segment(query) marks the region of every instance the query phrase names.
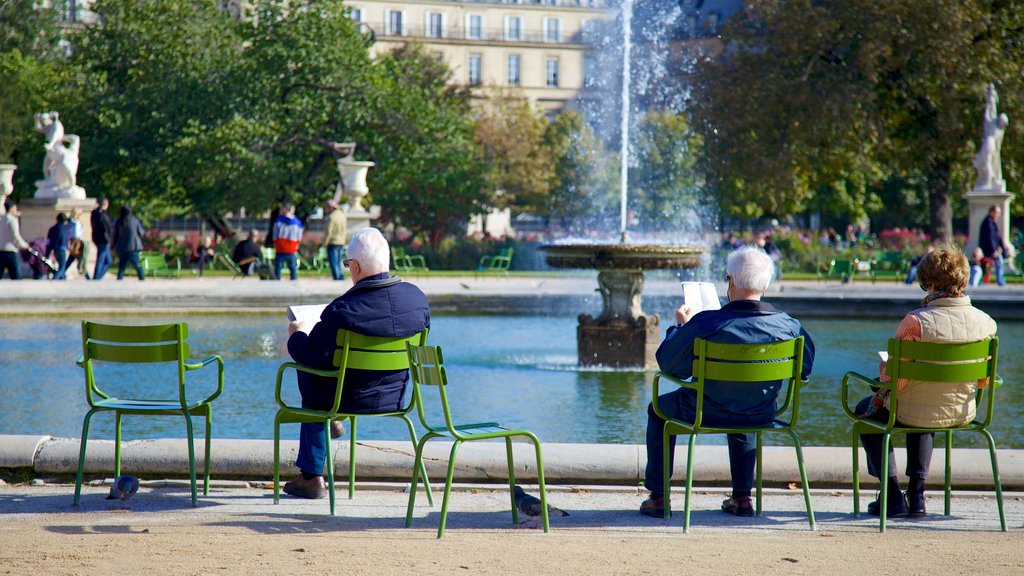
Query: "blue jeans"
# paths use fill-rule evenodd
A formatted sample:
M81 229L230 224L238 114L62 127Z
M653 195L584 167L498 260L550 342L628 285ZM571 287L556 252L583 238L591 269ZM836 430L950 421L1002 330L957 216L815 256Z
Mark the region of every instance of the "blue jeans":
M327 253L333 279L336 280L344 280L344 269L342 263L345 245L332 244L327 246Z
M990 256L994 261L994 272L995 270L997 284L1000 286L1005 286L1004 267L1004 262L1003 255L997 252Z
M118 281L123 279L126 265L130 262L136 270L139 280L144 280L145 276L144 271L139 262L139 251L131 251L129 252L119 253L118 273L117 277Z
M750 496L753 486L756 461L756 433L728 434L727 439L732 483L733 497ZM667 488L663 486L663 441L664 421L654 413L653 404L648 405L648 423L646 435L647 461L645 476L645 486L653 495L662 496ZM659 396L659 407L666 416L691 423L695 417L691 402L695 391L691 389L681 388L675 391ZM764 424L764 421L743 421L734 414L717 414L707 408L706 403L701 424L712 426L752 426ZM677 436L673 435L669 437L670 443L670 471L674 464L674 449Z
M275 256L275 275L276 279L280 279L284 265L287 264L290 274L290 280L297 280L297 253L285 254L277 253Z
M69 253L67 249L57 249L54 251L57 261L58 269L52 278L55 280L61 280L66 279L66 270L68 254Z
M112 257L109 244L97 244L97 257L93 276L93 280L98 280L102 279L112 265Z

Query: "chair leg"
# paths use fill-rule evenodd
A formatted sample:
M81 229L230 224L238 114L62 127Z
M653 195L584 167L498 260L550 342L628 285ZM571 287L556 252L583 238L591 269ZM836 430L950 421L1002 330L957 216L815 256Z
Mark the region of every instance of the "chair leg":
M671 478L672 474L671 453L669 426L667 421L663 428L663 452L662 456L663 460L663 518L670 518L671 514Z
M95 409L90 409L87 413L83 421L83 425L82 434L80 442L80 452L78 466L76 474L76 484L74 498L74 505L78 506L80 501L81 489L86 452L88 432L91 419L95 413Z
M204 474L204 485L203 492L204 496L209 496L209 484L211 460L211 438L212 416L212 407L207 404L206 409L205 451Z
M852 477L853 499L853 514L854 518L859 518L860 514L859 508L860 496L859 469L859 461L858 430L856 425L854 425L852 435Z
M1000 520L1000 525L1003 532L1007 531L1004 512L1002 488L998 468L995 443L993 438L987 430L981 430L988 443L992 468L993 474L993 479L996 492L997 504Z
M515 477L514 460L511 438L506 436L505 440L508 474L510 493L512 520L513 524L519 523L518 510L515 501L515 487L516 481Z
M407 507L407 511L405 527L412 527L412 518L416 496L416 487L419 479L418 477L421 469L422 453L426 443L432 436L428 433L419 441L415 447L415 458L412 479L410 485L410 494Z
M114 467L114 477L115 479L121 475L121 441L122 419L123 414L119 411L115 411L115 444Z
M805 467L801 444L794 430L786 430L793 439L796 452L798 465L805 502L805 506L807 511L810 530L814 531L816 528L815 519L810 497L808 480Z
M544 469L541 444L538 438L531 436L533 442L535 447L537 467L538 482L541 502L542 512L543 529L544 533L549 533L549 511L546 498L546 483L544 475Z
M881 469L879 479L880 488L878 501L879 507L879 531L883 533L886 531L887 508L888 496L888 456L891 439L891 435L887 432L883 434L883 441L881 449Z
M348 499L352 500L354 497L355 473L356 467L356 450L357 428L357 418L353 416L349 418L350 422L350 437L349 472ZM329 431L328 436L329 439Z
M330 432L331 422L329 418L324 421L324 431L326 451L326 458L325 467L327 471L328 491L330 506L330 515L335 516L335 493L334 484L335 480L334 469L334 458L332 453ZM351 476L349 488L350 494L349 498L352 498ZM350 462L350 469L352 468Z
M762 516L762 459L763 437L762 432L756 432L756 501L755 514L758 518Z
M420 466L420 475L422 478L429 505L433 508L433 500L428 477L425 469L425 465L420 458L417 465L414 461L414 465ZM408 428L414 449L418 444L418 442L414 426L408 416L403 414L401 417L405 422ZM411 491L416 489L417 484L414 482L410 487Z
M280 499L280 428L281 424L280 419L280 412L275 416L274 429L274 448L273 471L274 480L273 485L273 490L274 504L278 504Z
M944 478L944 514L948 517L951 513L951 455L952 435L952 431L946 431L945 436L945 446L944 451L945 455Z
M189 471L191 486L192 506L197 508L198 504L196 481L194 453L194 433L192 420L190 415L187 411L183 414L186 422L188 449L189 467Z
M442 504L440 520L437 537L439 539L443 537L446 525L446 520L450 495L454 472L456 457L458 449L462 442L461 440L455 440L451 449Z
M695 441L697 436L696 434L690 434L688 444L686 471L686 481L684 505L684 533L689 533L691 502L691 496L693 476L693 458Z

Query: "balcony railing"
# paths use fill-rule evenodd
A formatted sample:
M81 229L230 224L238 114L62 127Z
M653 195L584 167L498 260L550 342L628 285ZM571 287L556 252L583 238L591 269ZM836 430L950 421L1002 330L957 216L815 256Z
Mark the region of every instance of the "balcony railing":
M550 39L545 32L528 32L522 29L517 36L509 35L506 30L501 28L494 28L472 29L461 26L448 26L443 29L442 34L437 34L437 29L425 26L405 25L404 34L393 31L384 22L364 22L375 34L379 38L393 38L400 37L433 40L452 40L484 42L489 43L501 42L518 43L573 44L591 44L590 38L592 35L579 32L572 34L561 33L557 40Z

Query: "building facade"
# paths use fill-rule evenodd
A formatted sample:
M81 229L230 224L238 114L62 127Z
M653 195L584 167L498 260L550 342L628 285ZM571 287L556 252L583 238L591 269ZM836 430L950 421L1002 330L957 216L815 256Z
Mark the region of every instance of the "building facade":
M351 17L371 29L377 40L372 51L379 53L389 51L406 42L418 41L450 66L455 83L472 87L475 95L481 95L485 87L512 88L519 90L537 109L556 112L575 99L587 82L587 75L593 73L590 49L609 16L602 0L352 0L346 4L352 9Z

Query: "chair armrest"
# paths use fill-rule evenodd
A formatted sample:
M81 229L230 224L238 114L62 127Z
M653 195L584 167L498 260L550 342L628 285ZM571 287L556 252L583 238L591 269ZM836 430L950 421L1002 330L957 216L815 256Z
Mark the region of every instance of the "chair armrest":
M853 420L859 421L864 420L853 411L849 405L849 384L851 380L865 385L890 390L890 393L896 389L896 384L894 381L886 382L882 382L876 379L873 379L856 372L850 371L845 374L842 381L841 388L842 407L847 416ZM890 419L894 421L894 414L892 414Z
M217 362L217 377L218 381L217 388L212 394L200 403L210 403L222 394L224 385L224 364L221 356L217 355L212 355L198 363L185 363L184 368L186 372L200 369Z
M323 370L311 368L294 362L287 362L280 365L277 372L275 387L275 399L278 405L284 408L294 408L286 404L282 398L282 380L284 372L290 369L324 377L332 377L336 378L338 375L338 370Z
M683 380L659 370L655 375L653 383L653 393L652 406L655 414L664 420L674 420L668 417L661 411L658 403L660 387L660 380L664 379L680 387L690 388L698 391L698 408L702 403L702 394L698 387L697 383ZM695 425L699 426L699 414L700 410L698 409L698 417Z

